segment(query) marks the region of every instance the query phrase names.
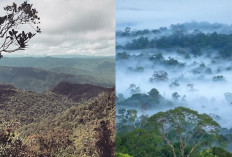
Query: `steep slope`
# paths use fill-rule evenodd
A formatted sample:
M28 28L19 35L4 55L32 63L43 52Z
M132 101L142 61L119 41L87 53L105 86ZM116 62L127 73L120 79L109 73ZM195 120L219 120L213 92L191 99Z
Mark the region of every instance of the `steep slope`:
M1 83L12 84L16 87L25 90L29 90L38 92L42 92L51 88L55 86L59 83L63 81L74 83L87 83L105 86L112 86L101 81L97 80L97 79L90 76L82 75L76 75L61 73L57 73L38 68L26 67L10 67L0 66L0 81Z
M101 93L109 90L109 88L107 88L99 86L88 84L74 84L65 82L61 82L51 90L54 93L63 95L75 101L88 100L91 98L98 96Z
M59 134L55 135L56 132L59 132L59 130L65 130L65 132L69 132L67 137L68 137L70 144L70 148L62 148L61 145L55 153L62 156L65 151L65 156L110 156L108 157L114 156L115 126L115 93L114 88L108 91L101 94L97 97L93 99L88 102L81 105L72 107L69 109L59 114L53 119L47 119L40 122L25 126L20 129L21 135L25 137L29 135L28 139L32 140L37 139L42 139L46 142L48 136L51 131L53 132L53 136L55 141L61 141L65 138ZM33 148L40 148L41 144L36 143ZM37 155L45 154L48 152L41 152ZM31 133L37 133L36 136ZM66 151L70 149L70 151Z

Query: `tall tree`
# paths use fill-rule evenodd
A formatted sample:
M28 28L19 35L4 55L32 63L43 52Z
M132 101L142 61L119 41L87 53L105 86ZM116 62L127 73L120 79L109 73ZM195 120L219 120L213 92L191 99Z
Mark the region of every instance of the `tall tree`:
M159 136L168 144L172 151L174 157L176 157L176 148L174 144L179 143L179 148L181 152L181 157L190 157L191 155L197 147L203 146L207 144L207 140L209 140L205 137L211 137L216 136L220 128L220 125L216 122L209 116L206 114L199 114L198 112L190 110L190 109L182 107L180 107L164 112L160 112L154 115L149 119L148 123L151 128L159 130L160 134ZM186 149L188 146L188 152Z
M0 17L0 58L2 58L2 52L4 52L11 53L19 50L23 50L28 46L27 44L30 39L35 36L36 33L40 33L42 31L41 30L38 26L39 22L40 24L40 19L38 15L38 11L34 8L32 6L34 5L27 3L26 1L20 5L16 5L18 4L14 3L11 5L4 7L4 9L6 13L6 15ZM30 29L29 29L25 26L29 25ZM29 31L31 28L34 31Z

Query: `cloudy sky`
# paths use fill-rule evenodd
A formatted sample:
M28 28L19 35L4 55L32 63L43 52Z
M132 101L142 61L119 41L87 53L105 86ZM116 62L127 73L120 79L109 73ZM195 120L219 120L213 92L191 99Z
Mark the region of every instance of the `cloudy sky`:
M31 40L29 44L29 48L25 51L20 51L13 54L16 55L82 55L106 56L110 56L114 55L115 51L115 0L46 0L28 0L38 11L41 18L41 25L42 33L37 35ZM19 4L23 2L23 0L0 0L1 9L0 13L4 15L3 7L10 4L14 1Z
M231 18L232 12L232 0L116 0L116 29L122 29L129 26L135 29L146 28L158 28L162 26L168 26L172 24L187 22L195 21L199 22L206 21L213 23L218 22L216 23L232 24Z

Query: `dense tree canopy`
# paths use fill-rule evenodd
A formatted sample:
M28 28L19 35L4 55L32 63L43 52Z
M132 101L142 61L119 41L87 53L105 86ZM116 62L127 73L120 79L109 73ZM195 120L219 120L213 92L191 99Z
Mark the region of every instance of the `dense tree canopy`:
M201 32L195 33L184 34L181 32L176 32L168 36L163 36L160 38L148 39L148 37L143 37L143 36L139 38L133 39L132 42L128 43L124 46L120 45L117 45L117 48L131 49L132 50L138 49L155 48L165 49L172 48L188 48L192 54L197 55L201 55L202 53L202 49L206 49L209 48L213 49L218 50L220 55L224 57L227 57L232 55L232 35L230 34L219 34L215 32L213 33L206 34Z
M145 121L141 116L136 118L136 121L131 120L137 125L130 123L130 119L126 116L128 112L133 112L130 110L121 109L117 116L117 125L116 150L117 156L130 155L134 157L148 156L171 157L222 157L226 156L230 157L232 155L224 149L228 148L227 147L228 141L225 136L219 134L220 126L211 117L206 114L200 114L197 112L187 108L180 107L164 112L159 112L150 117L146 116ZM140 122L144 125L139 125ZM156 93L154 89L152 92ZM219 146L217 147L211 147L213 146Z
M220 127L218 123L217 123L211 118L206 114L199 114L195 111L193 111L187 108L181 107L180 107L164 112L160 112L156 114L149 119L149 123L150 127L157 127L160 133L160 137L168 144L171 149L173 153L173 156L176 157L175 149L173 143L178 142L180 145L181 156L184 157L186 156L189 157L198 146L206 145L208 141L205 141L203 137L217 135L218 132ZM186 154L186 148L189 144L191 147L190 151ZM174 136L168 136L168 134L172 133L175 132Z

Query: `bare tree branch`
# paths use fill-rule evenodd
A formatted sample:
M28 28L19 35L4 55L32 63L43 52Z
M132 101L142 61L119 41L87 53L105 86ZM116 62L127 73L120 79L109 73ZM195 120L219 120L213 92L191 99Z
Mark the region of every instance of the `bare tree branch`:
M0 39L2 39L0 45L0 59L2 56L2 52L12 53L13 52L21 50L26 50L24 49L28 46L27 44L35 34L41 32L41 29L37 26L36 25L40 23L40 19L37 14L38 14L37 10L32 8L32 4L25 2L20 5L18 7L16 3L14 3L9 6L7 6L3 9L6 11L6 15L0 17ZM35 32L36 33L22 31L17 31L18 27L25 24L29 25Z

